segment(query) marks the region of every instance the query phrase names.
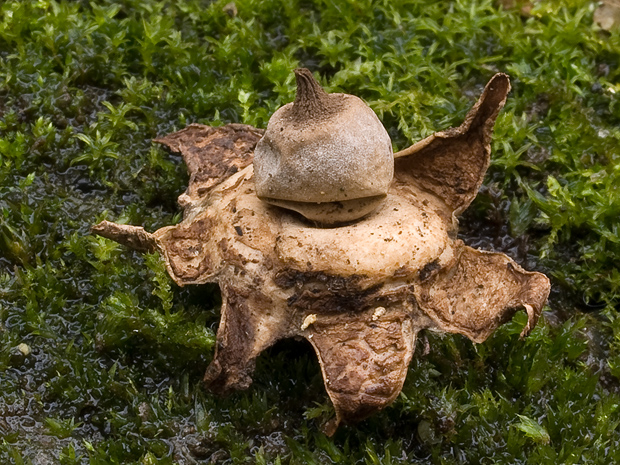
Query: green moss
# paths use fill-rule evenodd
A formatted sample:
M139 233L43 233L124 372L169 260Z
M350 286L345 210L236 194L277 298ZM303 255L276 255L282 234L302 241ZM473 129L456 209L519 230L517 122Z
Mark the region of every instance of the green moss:
M301 463L620 463L620 327L619 310L620 204L620 32L604 33L591 24L594 4L584 1L536 2L529 18L487 2L425 2L421 0L365 1L237 1L234 18L223 9L228 0L59 2L5 1L0 6L0 422L0 462L82 464ZM153 145L150 140L194 122L216 125L237 121L264 127L271 113L294 96L293 68L305 65L317 73L328 90L359 94L380 115L398 149L433 132L459 123L493 72L509 72L514 88L495 128L493 164L480 195L461 221L463 237L470 244L506 251L526 266L550 273L555 291L544 319L527 341L518 339L524 316L501 328L488 342L475 346L462 337L428 335L429 354L420 342L402 394L390 408L354 427L344 427L330 440L319 431L332 412L313 353L307 345L285 340L259 358L253 387L222 400L202 390L201 377L211 357L219 316L219 294L213 286L182 289L171 283L157 255L140 256L89 234L89 226L104 218L154 229L180 221L176 199L188 181L180 159Z

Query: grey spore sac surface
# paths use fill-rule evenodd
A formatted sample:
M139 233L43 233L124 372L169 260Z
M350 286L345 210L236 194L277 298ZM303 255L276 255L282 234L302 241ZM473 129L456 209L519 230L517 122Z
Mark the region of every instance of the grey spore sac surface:
M260 199L299 212L307 218L326 224L340 223L355 220L373 211L385 198L394 174L394 160L389 135L373 111L358 97L346 94L326 94L307 69L299 69L295 71L298 87L296 100L278 109L270 119L264 136L258 143L255 151L254 164L256 191Z

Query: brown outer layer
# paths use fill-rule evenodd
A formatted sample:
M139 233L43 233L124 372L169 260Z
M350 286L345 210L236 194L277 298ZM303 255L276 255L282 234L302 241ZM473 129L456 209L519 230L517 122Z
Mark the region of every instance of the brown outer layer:
M505 255L474 250L453 239L456 223L452 214L471 203L488 163L490 132L508 89L506 76L495 76L461 128L443 132L413 146L403 157L418 157L419 164L407 159L397 165L396 175L384 207L357 223L332 229L315 228L290 212L263 203L255 195L252 166L247 166L259 133L250 127L207 128L193 125L191 130L198 134L195 144L187 129L160 140L182 153L190 170L190 185L183 201L186 214L182 223L149 233L138 227L103 222L92 231L142 251L157 249L163 254L171 277L180 285L219 282L224 299L215 355L204 379L211 390L222 393L248 387L257 354L281 338L301 335L311 342L319 359L327 391L335 406L336 417L326 428L331 435L340 422L355 422L388 405L400 392L413 351L416 335L422 328L463 334L476 342L482 342L521 307L529 313L524 335L535 325L549 292L549 280L542 274L525 271ZM458 179L447 179L444 186L436 185L437 173L428 162L433 159ZM247 167L229 175L228 164L236 171L245 163ZM236 143L226 143L232 133ZM205 174L212 169L214 178Z
M482 182L490 161L490 143L494 124L499 112L504 105L510 88L510 82L507 74L497 73L486 85L480 98L467 115L463 123L458 127L436 133L395 154L396 161L395 171L411 176L406 182L413 182L437 195L458 215L466 209L475 197Z

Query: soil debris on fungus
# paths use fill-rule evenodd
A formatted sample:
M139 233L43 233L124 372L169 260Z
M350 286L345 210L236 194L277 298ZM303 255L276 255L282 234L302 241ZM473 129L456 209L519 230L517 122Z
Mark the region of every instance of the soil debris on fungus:
M390 404L401 390L414 349L417 333L423 329L462 334L478 344L522 308L529 318L521 334L525 337L536 324L550 291L549 279L541 273L525 271L505 254L475 250L456 238L457 218L474 200L489 164L492 128L511 88L507 74L495 74L460 126L439 132L394 155L393 178L388 164L384 173L389 185L381 200L361 217L328 229L298 214L299 209L258 198L259 165L252 164L255 151L272 150L277 144L277 133L305 132L305 125L319 125L313 131L321 134L321 119L342 117L342 102L333 105L308 70L298 70L298 99L315 99L296 114L295 103L276 111L265 133L247 125L233 124L217 128L194 125L156 141L183 155L190 172L189 188L178 200L184 210L183 222L150 233L139 227L103 222L93 227L93 232L141 251L157 250L163 255L169 274L179 286L217 282L222 292L222 308L215 355L203 379L210 390L221 393L249 387L257 355L280 339L299 336L309 340L319 359L325 386L335 408L336 417L326 425L326 433L333 434L340 423L355 423ZM312 194L337 191L328 179L323 187L318 179L299 197L286 199L322 206ZM327 158L341 155L334 136L323 147L318 136L313 151ZM287 168L287 176L313 176L304 171L312 160L299 158ZM375 157L374 147L362 147L361 154ZM368 180L348 178L351 186L361 186ZM350 192L355 200L362 197L353 187ZM304 152L301 144L289 153ZM287 107L294 115L280 116ZM359 175L368 176L372 171L362 170ZM386 148L375 156L385 157ZM376 145L385 143L380 135ZM273 186L282 181L272 178ZM326 201L343 201L332 197Z

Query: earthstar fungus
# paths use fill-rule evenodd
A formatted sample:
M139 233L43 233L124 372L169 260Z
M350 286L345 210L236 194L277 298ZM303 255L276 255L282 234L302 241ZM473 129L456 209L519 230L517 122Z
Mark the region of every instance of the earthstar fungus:
M352 189L350 197L342 198L334 176L322 187L318 178L304 172L304 163L292 158L286 176L292 176L296 169L315 185L300 197L286 197L290 184L276 179L259 194L268 201L261 200L257 193L262 165L252 165L255 151L269 150L282 141L274 140L273 129L289 134L282 155L291 156L304 150L303 144L296 144L290 123L301 127L316 116L310 106L287 120L278 109L265 132L247 125L231 124L216 128L195 124L156 141L183 155L190 174L188 190L178 198L185 214L181 223L150 233L139 227L103 222L93 227L93 232L140 251L157 251L163 255L169 275L179 286L218 282L222 293L221 317L214 358L203 379L210 390L221 393L249 387L256 356L281 338L304 337L317 353L327 391L335 407L336 417L325 428L331 435L341 422L355 422L389 405L401 391L419 331L425 329L462 334L479 344L523 307L529 319L521 334L525 337L535 326L550 289L549 279L540 273L526 271L504 254L474 250L457 239L458 215L466 209L477 194L490 160L490 140L494 123L510 89L508 75L495 74L461 126L439 132L394 155L379 178L390 179L372 208L355 218L339 215L349 198L364 198L367 186L351 177L351 173L372 174L370 168L348 170L354 152L372 162L385 157L381 128L374 134L377 150L357 145L354 135L344 137L351 145L338 152L328 136L330 152L315 140L314 152L324 157L329 168L348 172L340 181L363 189ZM306 69L296 71L310 91L319 93L319 100L327 96ZM279 188L286 203L271 202L270 185ZM306 219L319 210L318 221L338 225L331 228ZM355 100L356 111L367 112ZM301 209L293 203L306 200ZM322 129L313 122L317 134ZM330 201L330 211L322 208ZM318 188L320 196L311 197Z

